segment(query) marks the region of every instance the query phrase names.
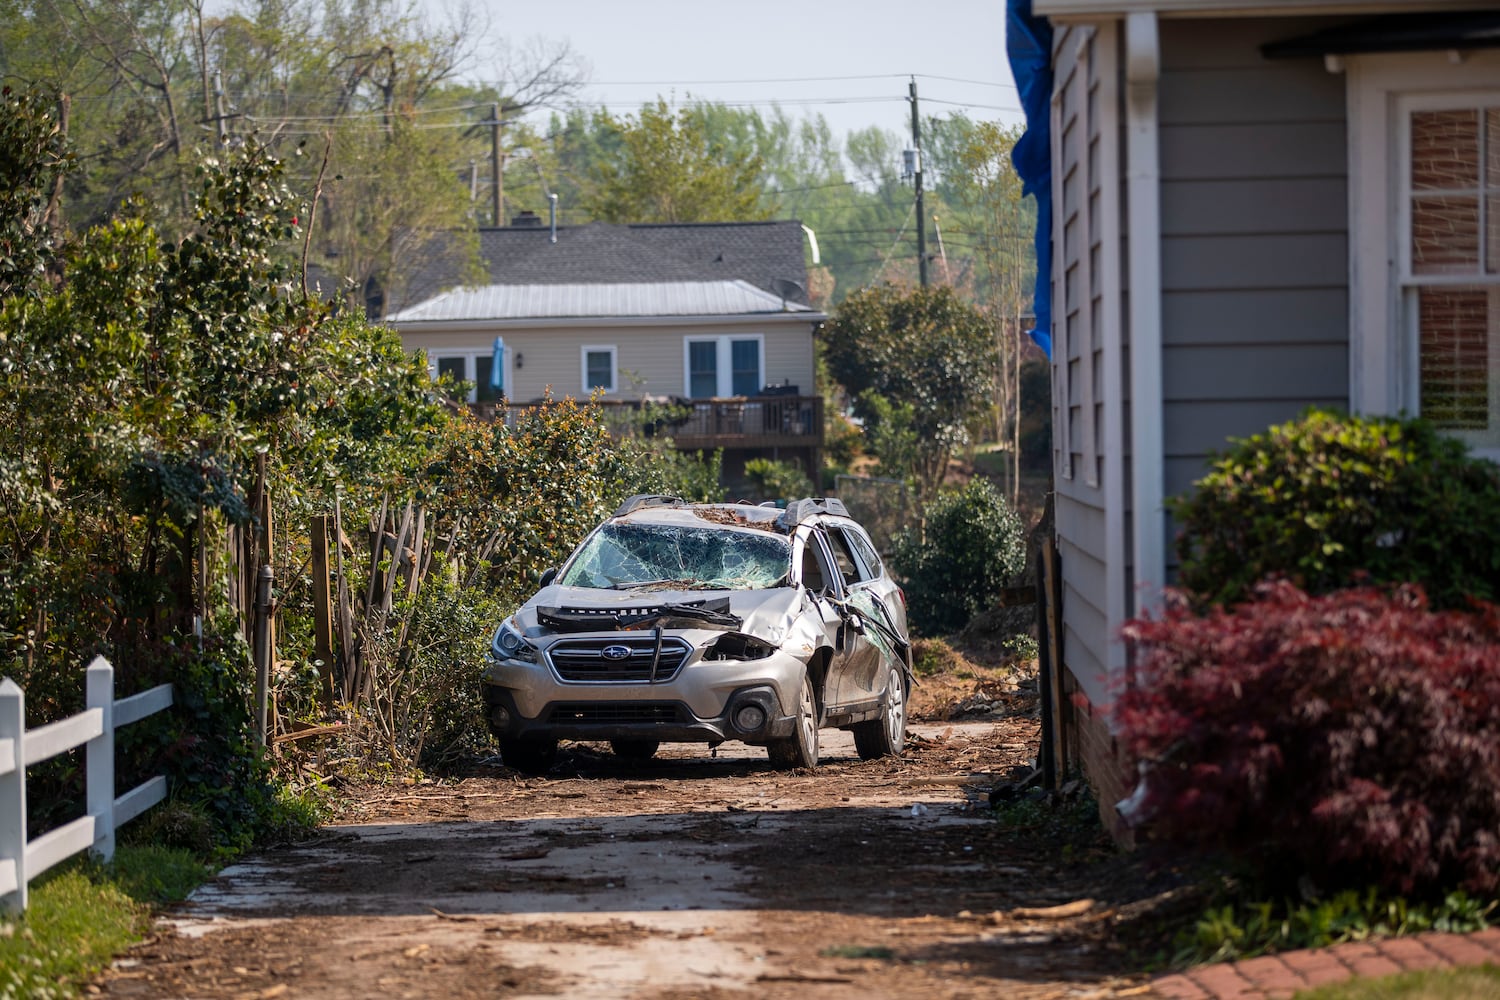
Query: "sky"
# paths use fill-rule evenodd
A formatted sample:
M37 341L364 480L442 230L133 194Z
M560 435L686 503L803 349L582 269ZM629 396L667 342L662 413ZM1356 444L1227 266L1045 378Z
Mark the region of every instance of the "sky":
M700 99L752 105L766 113L776 101L790 116L823 113L837 137L871 125L910 134L908 86L915 73L922 116L961 111L976 119L1017 123L1022 119L1004 52L1004 0L756 0L752 2L702 0L470 0L488 20L490 33L517 50L536 40L567 41L589 70L579 101L590 106L606 105L614 114L628 114L659 95L675 104ZM482 56L475 75L494 79L496 65ZM422 0L433 13L448 0Z

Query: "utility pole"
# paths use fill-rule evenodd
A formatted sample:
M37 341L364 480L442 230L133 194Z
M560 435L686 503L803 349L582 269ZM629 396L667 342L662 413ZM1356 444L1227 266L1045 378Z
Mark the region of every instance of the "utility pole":
M915 196L915 211L920 285L925 288L928 284L928 264L926 246L923 194L923 178L920 124L918 105L917 85L913 76L909 87L911 110L911 121L913 141L916 157L914 176Z
M500 134L501 120L499 103L492 103L491 119L488 123L491 128L491 144L492 174L494 181L492 188L492 203L493 225L499 227L503 225L502 209L503 205L503 185L502 162L500 148Z
M224 100L224 90L222 76L222 71L215 71L215 89L214 93L215 109L215 120L218 140L220 145L224 144L227 134Z

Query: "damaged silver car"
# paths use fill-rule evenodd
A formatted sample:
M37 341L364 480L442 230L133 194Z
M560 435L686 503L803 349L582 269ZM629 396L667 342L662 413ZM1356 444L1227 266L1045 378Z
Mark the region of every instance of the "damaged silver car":
M542 589L496 629L482 683L489 724L507 764L529 772L545 771L555 759L559 740L609 741L617 755L637 760L649 759L664 741L718 744L731 739L767 748L772 763L781 768L812 767L818 762L820 728L852 730L859 755L866 759L902 753L912 664L904 594L887 573L869 537L837 499L810 498L792 502L784 509L746 504L697 504L662 496L636 496L591 533L556 573L543 574Z

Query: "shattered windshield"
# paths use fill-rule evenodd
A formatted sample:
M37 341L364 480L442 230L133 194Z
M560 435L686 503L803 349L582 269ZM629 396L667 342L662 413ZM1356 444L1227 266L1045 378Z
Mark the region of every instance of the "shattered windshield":
M790 562L790 546L787 538L765 532L730 531L717 528L672 525L618 523L605 525L589 538L558 582L564 586L625 589L639 588L741 590L785 586Z

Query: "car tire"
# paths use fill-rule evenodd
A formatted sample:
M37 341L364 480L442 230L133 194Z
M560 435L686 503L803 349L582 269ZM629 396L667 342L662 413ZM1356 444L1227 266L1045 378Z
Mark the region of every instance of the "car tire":
M859 757L864 760L900 755L904 747L906 723L906 700L907 690L904 672L893 664L889 670L886 699L878 718L855 724L851 729Z
M819 755L819 726L816 697L811 677L805 673L795 715L794 731L790 737L769 741L767 748L769 757L773 765L779 769L811 768L816 766Z
M505 765L524 773L538 775L547 772L556 761L558 746L557 740L548 738L508 738L500 740L501 758Z
M659 741L644 739L614 739L609 742L613 752L616 756L629 761L638 762L644 762L651 759L657 751L660 745Z

